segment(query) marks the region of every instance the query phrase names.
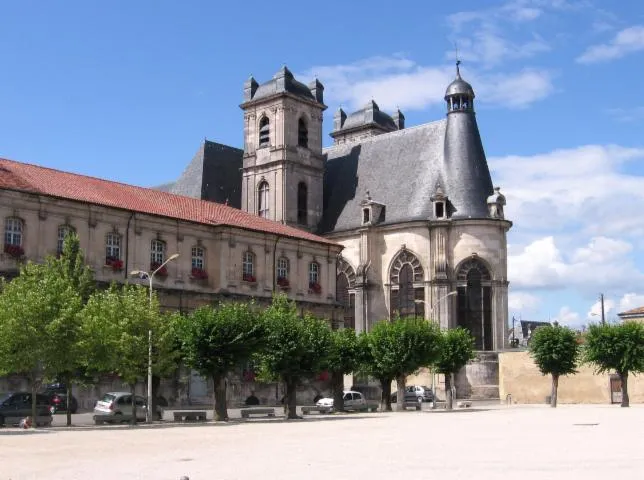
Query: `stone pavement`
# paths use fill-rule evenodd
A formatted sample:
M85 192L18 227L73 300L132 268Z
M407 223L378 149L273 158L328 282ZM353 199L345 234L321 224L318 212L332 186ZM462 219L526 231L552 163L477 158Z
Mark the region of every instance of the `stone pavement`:
M0 429L0 480L99 479L112 478L178 480L185 474L192 480L219 479L340 480L412 478L417 480L434 478L465 479L599 479L614 478L635 479L644 477L644 406L635 406L625 410L615 406L561 406L555 410L539 405L465 409L452 412L435 411L317 416L295 421L269 420L234 421L227 424L166 425L68 430L39 430L32 432L9 429Z

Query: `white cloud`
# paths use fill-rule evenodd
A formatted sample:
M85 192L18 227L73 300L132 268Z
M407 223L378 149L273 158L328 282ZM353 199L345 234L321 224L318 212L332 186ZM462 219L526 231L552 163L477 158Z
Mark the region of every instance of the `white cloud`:
M540 304L540 298L527 292L519 291L510 291L508 295L508 310L529 313L534 312Z
M634 122L644 120L644 106L630 106L632 107L618 108L612 108L607 110L607 113L613 117L617 120L621 122Z
M623 295L619 302L618 313L624 312L630 310L644 306L644 294L639 294L630 292Z
M563 306L555 317L550 320L553 322L557 321L560 324L564 326L575 327L581 326L583 323L578 313L571 310L569 306Z
M640 25L636 25L619 31L610 42L591 46L577 58L578 62L587 64L607 61L623 57L633 52L644 51L644 26Z
M327 101L333 104L341 104L351 109L357 109L373 98L383 110L392 110L398 107L404 110L416 110L443 103L444 92L447 86L454 78L454 67L444 65L428 66L420 65L403 56L396 55L391 57L375 57L348 64L316 66L303 73L302 77L308 79L316 75L324 82ZM473 72L465 72L482 102L509 108L523 108L548 96L554 90L550 73L543 70L524 70L502 74L489 74ZM518 93L508 98L507 89L511 89Z

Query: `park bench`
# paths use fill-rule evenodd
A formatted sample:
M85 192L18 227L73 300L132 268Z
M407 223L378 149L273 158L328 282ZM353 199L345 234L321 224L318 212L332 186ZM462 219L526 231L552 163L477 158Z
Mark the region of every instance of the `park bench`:
M326 414L330 412L330 408L326 407L316 406L303 406L302 409L302 414L304 415L309 414L313 412L318 412L321 414Z
M174 421L181 422L202 421L206 421L207 417L206 416L206 411L201 411L189 410L187 411L174 411L173 413Z
M266 415L269 417L275 417L275 408L247 408L245 409L241 409L241 418L248 418L252 415Z

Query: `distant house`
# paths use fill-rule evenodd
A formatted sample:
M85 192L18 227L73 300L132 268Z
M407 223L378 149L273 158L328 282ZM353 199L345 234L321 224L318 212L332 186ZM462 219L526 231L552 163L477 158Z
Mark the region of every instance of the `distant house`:
M531 321L522 320L515 323L514 330L510 329L510 334L508 341L511 345L513 341L516 341L516 346L521 346L526 347L532 334L536 328L547 325L551 325L551 322Z
M632 309L618 314L621 320L626 321L633 321L640 322L644 323L644 307L637 307L639 308Z

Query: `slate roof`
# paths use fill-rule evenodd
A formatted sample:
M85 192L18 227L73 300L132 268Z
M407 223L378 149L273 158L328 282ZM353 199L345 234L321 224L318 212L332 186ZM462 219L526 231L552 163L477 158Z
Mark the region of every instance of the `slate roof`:
M341 144L325 149L327 161L324 183L324 212L319 232L324 233L354 229L361 225L361 202L368 190L374 201L385 204L385 224L416 220L426 220L433 215L431 197L434 192L437 181L442 180L441 172L446 119L371 137L359 142ZM449 196L449 189L443 184L443 188Z
M227 204L236 208L241 208L242 164L243 150L218 143L205 140L180 177L173 185L169 191L175 194Z
M43 195L108 207L121 209L208 225L223 225L255 231L281 235L291 238L337 246L335 242L283 224L258 217L229 206L152 189L129 185L18 162L0 158L0 188Z
M387 130L397 130L397 127L392 117L386 113L381 111L376 103L371 99L364 107L348 115L340 131L348 130L368 125L377 125L382 127Z
M253 101L280 93L290 93L307 99L312 101L316 101L309 88L304 84L296 80L288 68L284 66L274 75L273 79L258 86L256 91L252 98Z
M624 312L618 313L618 316L644 316L644 307L637 307L639 308L632 309Z

